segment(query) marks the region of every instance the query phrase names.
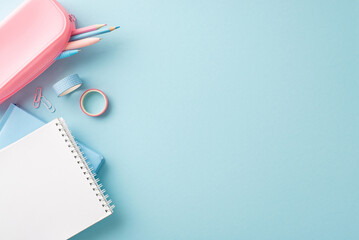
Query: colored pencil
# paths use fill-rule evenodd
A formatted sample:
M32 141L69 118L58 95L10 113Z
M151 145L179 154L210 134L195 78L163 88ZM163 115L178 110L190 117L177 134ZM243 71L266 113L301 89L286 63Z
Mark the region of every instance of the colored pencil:
M66 47L65 50L72 50L81 48L89 46L94 44L100 41L101 39L102 38L92 37L91 38L87 38L75 41L69 42Z
M80 50L67 50L69 51L65 51L60 54L55 60L55 61L58 60L69 57L76 54L80 52Z
M110 27L102 28L98 30L85 33L73 36L70 39L70 41L80 40L86 38L91 37L102 34L110 32L118 28L119 28L119 26L117 27Z
M88 32L97 30L107 25L108 24L96 24L94 25L89 26L81 28L80 28L73 30L72 35L76 35Z

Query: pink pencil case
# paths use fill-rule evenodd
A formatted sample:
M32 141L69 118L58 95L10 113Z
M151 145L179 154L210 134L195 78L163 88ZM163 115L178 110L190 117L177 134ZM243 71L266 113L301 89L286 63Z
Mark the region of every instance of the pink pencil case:
M34 79L49 67L53 63L55 58L64 50L69 40L72 31L75 27L75 18L70 14L55 0L28 0L22 4L4 20L0 24L0 104L18 91Z

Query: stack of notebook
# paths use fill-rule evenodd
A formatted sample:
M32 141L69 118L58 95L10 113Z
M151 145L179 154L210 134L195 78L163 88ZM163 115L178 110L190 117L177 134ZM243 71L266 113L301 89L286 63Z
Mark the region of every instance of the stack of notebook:
M46 124L39 119L15 105L11 104L5 113L0 122L0 149L1 149L18 140L42 126ZM88 159L94 172L97 173L104 161L103 156L91 149L87 147L82 143L78 141L79 146Z
M87 160L75 141L63 119L56 119L47 124L36 122L40 125L36 129L20 139L17 138L25 133L25 129L30 130L28 125L35 126L36 121L30 124L25 120L29 115L12 104L0 123L0 139L2 146L9 142L13 142L0 150L0 178L3 193L0 198L0 235L2 239L67 239L112 214L113 207L97 178L95 173L91 169L90 159ZM15 121L20 114L26 116L20 123ZM94 156L100 156L94 152ZM85 149L90 152L93 150Z

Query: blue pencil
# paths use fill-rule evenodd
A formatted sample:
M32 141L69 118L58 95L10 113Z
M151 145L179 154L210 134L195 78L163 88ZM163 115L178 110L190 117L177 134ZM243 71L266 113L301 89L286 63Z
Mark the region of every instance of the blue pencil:
M58 60L69 57L76 54L80 52L80 50L69 50L67 51L63 51L55 60L55 61Z
M119 28L119 26L117 27L109 27L103 28L93 31L76 35L72 36L70 39L70 41L73 41L82 39L86 38L91 37L102 34L107 33Z

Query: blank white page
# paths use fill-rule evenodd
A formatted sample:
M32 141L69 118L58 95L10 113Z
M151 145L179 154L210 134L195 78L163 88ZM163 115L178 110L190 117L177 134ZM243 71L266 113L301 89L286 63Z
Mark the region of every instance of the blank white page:
M0 151L0 180L1 184L0 207L0 239L67 239L108 216L112 213L112 209L106 199L91 173L84 159L83 159L71 135L62 119L56 119L23 138Z

